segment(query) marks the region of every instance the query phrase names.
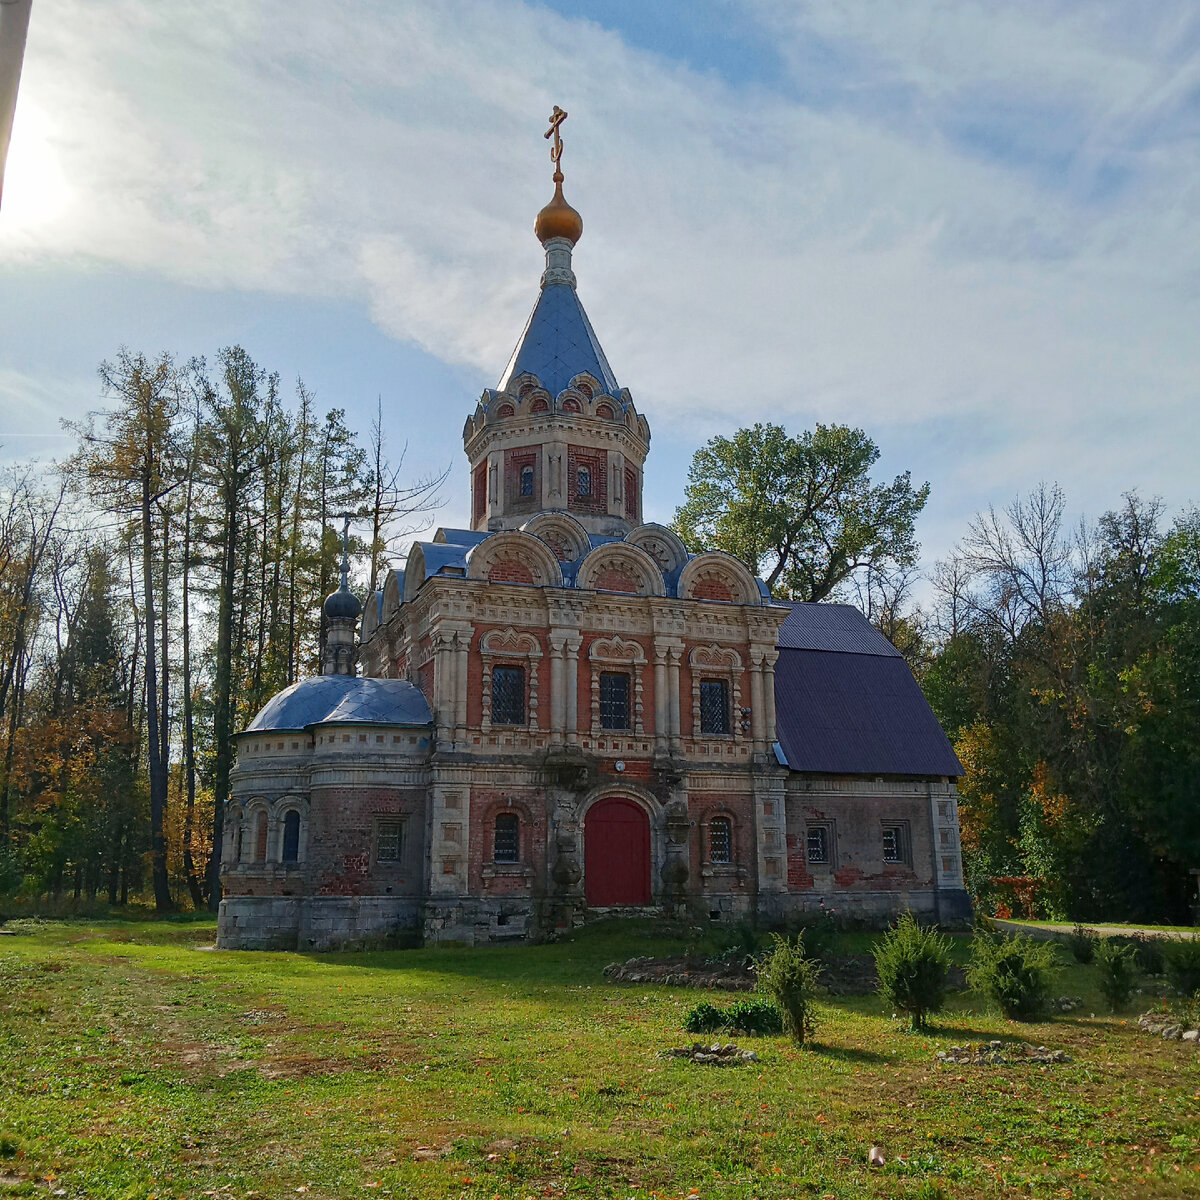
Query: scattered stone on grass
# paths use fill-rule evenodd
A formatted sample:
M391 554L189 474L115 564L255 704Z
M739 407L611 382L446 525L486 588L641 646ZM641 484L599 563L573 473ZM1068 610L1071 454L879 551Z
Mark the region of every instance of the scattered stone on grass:
M1200 1039L1200 1029L1190 1028L1185 1024L1180 1023L1172 1014L1150 1010L1138 1017L1138 1027L1147 1034L1167 1040L1180 1040L1196 1044Z
M1051 1001L1050 1006L1052 1011L1060 1013L1069 1013L1077 1010L1082 1009L1084 1003L1082 997L1070 996L1072 997L1064 996Z
M604 969L605 977L614 982L715 989L730 991L749 991L755 987L755 976L742 959L724 959L712 961L687 955L665 957L640 957L632 958L623 963L613 963Z
M951 1046L947 1051L937 1051L937 1061L948 1064L969 1065L1006 1065L1028 1062L1050 1064L1068 1063L1072 1061L1062 1050L1051 1050L1044 1046L1035 1046L1029 1043L1007 1044L997 1039L989 1042L963 1046Z
M690 1047L674 1048L660 1052L659 1057L686 1059L693 1062L725 1067L761 1061L754 1051L741 1049L734 1043L717 1043L707 1044L695 1041Z

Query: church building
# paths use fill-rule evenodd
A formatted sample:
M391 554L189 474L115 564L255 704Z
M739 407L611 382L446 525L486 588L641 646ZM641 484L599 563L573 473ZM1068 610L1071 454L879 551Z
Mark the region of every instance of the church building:
M485 389L463 429L471 480L470 529L438 529L362 606L350 590L344 555L341 587L324 602L329 631L320 674L274 696L240 737L225 825L218 945L224 948L327 949L409 937L470 943L552 936L596 915L668 914L705 922L773 922L824 906L880 922L905 907L947 925L970 919L961 871L955 782L961 767L901 655L854 607L781 602L737 559L720 552L692 553L669 528L642 519L643 476L651 427L615 374L578 297L572 257L584 223L562 194L560 109L552 120L555 192L535 221L546 264L533 312L496 387Z

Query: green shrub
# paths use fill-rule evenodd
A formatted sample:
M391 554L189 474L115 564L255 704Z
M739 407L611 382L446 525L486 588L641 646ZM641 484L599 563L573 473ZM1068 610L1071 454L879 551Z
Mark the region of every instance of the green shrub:
M778 1010L773 1003L763 999L738 1000L727 1009L722 1009L706 1001L701 1002L688 1011L684 1021L684 1028L691 1033L708 1034L720 1031L745 1033L755 1035L783 1033L783 1022Z
M765 938L748 922L743 920L719 932L716 939L716 954L713 958L718 961L738 960L752 961L763 949Z
M971 964L968 970L968 981L971 987L985 995L1010 1019L1034 1020L1045 1011L1049 1000L1057 959L1053 945L1046 942L1038 942L1021 935L1004 936L991 934L973 939Z
M1192 997L1200 988L1200 935L1190 935L1171 938L1166 941L1162 947L1166 975L1173 988L1183 997Z
M820 966L806 954L803 934L792 938L776 934L771 951L758 963L757 974L759 991L771 999L781 1015L784 1027L797 1043L802 1044L814 1034L816 1026L814 1009Z
M947 973L950 962L949 941L935 931L921 929L910 912L905 912L876 945L873 952L880 981L879 991L885 1002L909 1017L912 1030L924 1028L926 1014L939 1012L945 999Z
M822 906L817 913L794 916L787 924L788 932L802 937L805 951L809 959L822 963L829 963L836 953L840 942L840 935L835 912Z
M1096 949L1095 959L1100 972L1099 987L1109 1005L1111 1011L1115 1012L1127 1005L1134 994L1138 974L1136 948L1128 944L1123 944L1115 939L1103 939Z
M1133 947L1137 966L1144 974L1156 976L1163 975L1165 968L1165 961L1163 951L1163 939L1143 934L1135 934L1130 940Z
M707 1001L702 1001L689 1010L685 1017L684 1027L687 1032L702 1034L715 1032L723 1028L725 1016L724 1012Z
M751 999L737 1001L724 1014L725 1019L724 1028L732 1032L742 1032L754 1035L778 1034L783 1032L783 1022L779 1011L773 1003L763 999Z
M1096 944L1096 936L1092 931L1077 923L1068 937L1067 943L1076 961L1084 965L1090 964L1094 959Z

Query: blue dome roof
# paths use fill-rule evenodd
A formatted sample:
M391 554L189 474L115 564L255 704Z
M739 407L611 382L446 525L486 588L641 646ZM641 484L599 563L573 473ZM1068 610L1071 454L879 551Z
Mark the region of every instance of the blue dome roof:
M362 611L361 605L357 598L344 585L329 595L324 602L324 613L329 620L352 620L357 621Z
M246 731L297 730L320 724L380 724L404 726L422 726L432 723L432 714L423 694L419 688L405 680L341 675L315 676L298 682L274 696L257 715Z

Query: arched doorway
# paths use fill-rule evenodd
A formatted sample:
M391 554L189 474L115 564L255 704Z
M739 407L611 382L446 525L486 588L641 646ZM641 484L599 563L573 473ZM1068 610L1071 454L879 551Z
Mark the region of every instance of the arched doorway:
M587 812L585 819L585 884L587 904L591 907L649 905L651 898L650 825L643 809L631 800L619 796L598 800Z

